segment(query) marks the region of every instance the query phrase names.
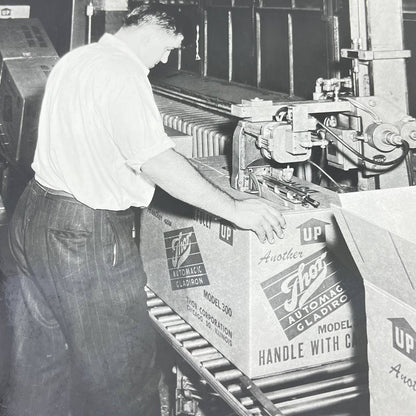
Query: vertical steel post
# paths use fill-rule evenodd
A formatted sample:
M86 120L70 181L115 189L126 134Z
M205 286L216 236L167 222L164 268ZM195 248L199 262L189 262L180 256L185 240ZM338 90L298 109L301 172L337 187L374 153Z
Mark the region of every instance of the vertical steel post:
M178 71L181 70L182 64L182 50L183 49L179 48L177 54L177 67Z
M340 50L339 27L339 21L338 16L335 15L333 3L334 0L323 0L323 12L327 25L327 77L334 78L340 78L341 76L339 66L338 64L340 60Z
M71 30L70 35L70 49L76 48L76 47L84 45L86 43L86 39L85 35L87 30L87 26L86 11L87 0L72 0Z
M403 39L403 21L402 0L372 0L367 2L367 21L368 29L369 49L375 52L379 51L383 51L403 50L404 46ZM405 112L408 113L408 96L405 58L400 59L390 59L376 60L372 61L372 82L375 95L379 95L393 102ZM394 76L394 82L391 81Z
M294 54L293 31L293 24L292 13L288 11L288 41L289 69L289 93L290 97L295 95L295 91L294 68Z
M202 72L202 76L205 77L207 76L208 58L208 14L206 8L203 12L203 18L204 44L203 61Z
M367 29L367 19L366 0L353 0L349 2L350 29L351 37L351 47L354 49L367 49L368 45L367 38L368 38ZM354 91L355 94L361 96L369 96L371 93L370 89L369 68L368 63L359 62L358 59L353 61L353 66L352 71Z
M262 66L261 57L262 59L261 50L261 19L260 12L256 10L256 23L255 21L256 29L256 84L257 88L261 88L262 76Z
M228 11L228 81L231 82L233 77L233 30L232 13L231 9L229 10Z

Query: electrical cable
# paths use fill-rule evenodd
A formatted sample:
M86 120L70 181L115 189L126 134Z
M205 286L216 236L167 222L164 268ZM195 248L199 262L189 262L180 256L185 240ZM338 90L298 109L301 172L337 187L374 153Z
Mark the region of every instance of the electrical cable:
M376 121L377 123L381 123L382 121L374 111L364 104L350 97L342 97L342 99L347 101L351 103L352 105L361 110L366 112L371 115L375 122Z
M402 155L397 158L393 160L384 162L368 158L356 150L347 143L340 137L335 133L328 127L315 118L316 122L320 126L339 142L346 148L360 159L374 165L389 167L396 165L402 162L405 158L408 153L410 148L408 143L403 140L401 146L403 147L403 151Z
M416 181L415 174L416 170L414 169L413 168L413 159L415 159L415 156L413 156L412 152L408 152L407 156L406 157L406 162L407 170L409 181L409 185L411 186L416 185Z
M310 160L307 161L307 162L319 170L332 182L336 185L338 189L342 190L342 186L334 179L323 169L317 164L314 162Z
M262 196L261 186L257 178L253 172L251 172L250 171L249 176L252 181L256 186L258 194L259 197L263 197Z

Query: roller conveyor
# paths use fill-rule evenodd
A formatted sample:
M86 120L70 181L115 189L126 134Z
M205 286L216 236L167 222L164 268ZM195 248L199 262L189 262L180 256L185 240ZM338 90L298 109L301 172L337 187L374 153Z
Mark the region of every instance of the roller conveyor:
M247 377L215 348L150 290L146 288L148 299L148 310L152 323L159 333L179 355L198 375L237 415L248 416L367 416L366 404L368 392L366 368L362 368L360 364L354 361L342 361L252 380Z

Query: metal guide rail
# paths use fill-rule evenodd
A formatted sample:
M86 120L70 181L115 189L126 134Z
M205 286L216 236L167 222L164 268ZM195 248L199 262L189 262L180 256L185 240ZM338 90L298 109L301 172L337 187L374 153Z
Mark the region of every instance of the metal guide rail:
M221 398L237 415L246 416L368 416L368 389L366 364L351 360L332 363L252 380L247 377L205 339L146 286L148 311L155 328L180 356Z

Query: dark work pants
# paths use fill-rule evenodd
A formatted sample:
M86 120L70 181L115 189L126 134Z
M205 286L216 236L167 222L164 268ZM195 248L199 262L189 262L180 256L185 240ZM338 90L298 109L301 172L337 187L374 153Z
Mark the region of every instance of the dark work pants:
M6 401L7 415L16 416L153 416L157 388L160 374L155 364L155 340L146 309L146 299L144 291L145 276L137 248L131 234L135 216L131 210L119 212L92 209L67 196L57 195L32 180L21 197L10 224L10 245L20 271L19 295L9 309L13 327L13 340L10 384Z

